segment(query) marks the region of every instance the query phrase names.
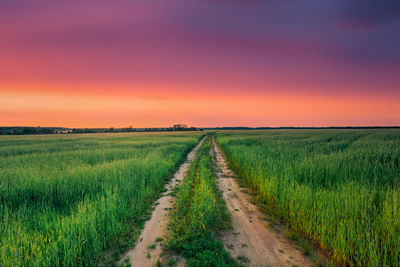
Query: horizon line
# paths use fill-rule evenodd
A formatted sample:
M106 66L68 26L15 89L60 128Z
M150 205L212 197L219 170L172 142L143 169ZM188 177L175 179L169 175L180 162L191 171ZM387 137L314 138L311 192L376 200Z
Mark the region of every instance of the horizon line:
M329 126L213 126L215 127L209 126L204 127L194 126L188 126L187 129L192 127L200 129L208 129L239 128L258 129L262 128L271 129L294 128L400 128L400 125L361 125L358 126L350 125L334 126ZM118 129L124 129L128 128L135 129L162 129L173 128L173 126L147 127L129 127L131 126L117 127L113 126L107 127L76 127L54 126L27 126L15 125L13 126L0 126L0 128L52 128L75 129L111 129L109 128Z

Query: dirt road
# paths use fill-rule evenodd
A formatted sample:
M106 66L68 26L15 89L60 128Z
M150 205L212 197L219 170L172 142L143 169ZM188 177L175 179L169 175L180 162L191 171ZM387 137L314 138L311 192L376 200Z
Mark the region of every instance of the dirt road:
M173 190L183 178L191 162L195 157L196 153L203 143L206 137L204 137L188 155L186 160L180 167L171 180L166 186L167 190L157 202L158 204L152 213L150 220L146 222L143 230L136 243L135 247L128 252L120 261L120 263L124 262L127 257L132 267L133 266L142 267L147 266L156 266L157 261L160 257L162 249L157 239L166 237L166 229L168 222L169 209L173 207L173 201L174 199L170 194Z
M265 217L254 204L251 203L249 195L241 191L234 177L234 173L229 168L222 152L213 138L212 140L214 157L215 161L218 187L222 191L224 200L226 201L227 207L232 216L232 220L233 230L225 231L220 238L224 245L226 250L234 257L241 256L242 263L247 266L311 266L311 261L306 257L288 241L284 234L271 229L268 224L264 219Z

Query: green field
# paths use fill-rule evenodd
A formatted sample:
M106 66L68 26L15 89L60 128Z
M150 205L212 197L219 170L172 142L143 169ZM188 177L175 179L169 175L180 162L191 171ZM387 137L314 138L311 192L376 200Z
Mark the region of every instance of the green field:
M48 136L0 136L0 266L17 266L96 265L101 260L103 251L123 245L124 240L132 239L140 228L153 203L161 193L164 185L171 177L188 152L200 139L201 133L172 133L156 134L135 133L131 134L103 134Z
M243 183L251 188L256 195L259 203L265 210L286 223L294 232L311 240L327 253L335 259L336 263L364 266L399 266L400 254L400 130L382 129L378 130L287 130L218 132L217 141L226 153L232 167L239 175Z
M0 266L90 266L115 262L123 251L132 247L155 202L164 190L164 186L184 160L186 155L198 142L203 133L138 133L26 136L0 136ZM218 143L224 151L241 184L250 188L262 210L289 226L288 236L295 240L308 240L308 248L302 250L307 255L314 244L327 254L335 264L366 266L400 266L400 129L371 129L367 130L286 130L218 131L215 135ZM200 149L183 181L175 191L176 198L175 209L170 213L168 238L164 242L165 248L184 256L190 266L216 266L237 265L217 238L217 232L230 227L230 218L216 185L213 162L210 153L210 137Z
M200 149L196 158L191 165L187 175L182 183L176 191L176 200L175 209L172 213L169 228L170 235L167 244L167 248L173 250L182 255L188 260L187 264L190 266L240 266L229 255L223 248L223 244L216 239L215 235L218 231L230 228L230 218L228 214L223 200L217 188L211 157L209 153L210 149L210 138L208 138Z

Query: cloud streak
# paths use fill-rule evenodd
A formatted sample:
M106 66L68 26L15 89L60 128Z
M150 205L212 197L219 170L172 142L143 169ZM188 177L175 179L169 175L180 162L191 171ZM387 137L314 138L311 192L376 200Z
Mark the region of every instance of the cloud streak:
M400 2L396 0L382 0L378 1L374 0L350 0L343 3L342 12L343 12L342 17L343 21L347 26L355 28L363 29L367 29L371 28L378 27L387 22L394 20L398 20L400 17Z

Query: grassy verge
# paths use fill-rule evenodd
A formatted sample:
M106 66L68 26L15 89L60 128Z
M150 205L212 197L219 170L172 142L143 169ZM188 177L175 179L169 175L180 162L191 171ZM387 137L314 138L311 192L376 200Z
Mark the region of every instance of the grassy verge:
M164 189L165 184L183 161L187 152L198 142L200 134L136 134L104 134L73 136L25 137L0 138L0 266L78 266L111 265L121 251L132 244L132 236L136 238L155 201Z
M225 204L217 188L211 158L209 154L210 146L210 140L209 138L199 150L196 158L191 165L187 175L182 183L178 188L176 194L176 204L175 209L172 213L169 228L170 235L166 243L166 248L172 250L185 257L189 266L239 266L223 248L223 244L215 238L215 234L220 230L227 229L230 227L230 218L225 206Z
M239 176L242 182L252 190L259 205L276 219L285 223L290 228L289 238L303 242L306 255L312 247L305 243L307 239L315 244L337 264L354 266L398 266L400 261L400 216L399 187L398 183L399 171L399 130L341 131L329 131L284 131L222 132L218 134L216 139L226 154L232 168Z

